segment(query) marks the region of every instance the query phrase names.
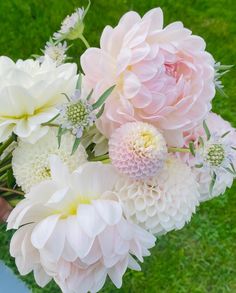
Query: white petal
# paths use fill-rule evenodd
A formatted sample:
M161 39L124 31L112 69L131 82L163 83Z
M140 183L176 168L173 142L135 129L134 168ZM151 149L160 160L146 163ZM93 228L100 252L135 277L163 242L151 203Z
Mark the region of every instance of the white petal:
M93 244L94 239L93 237L89 237L82 229L78 223L76 216L72 216L72 217L67 218L66 229L66 237L71 246L80 258L82 258L86 257L90 250Z
M91 205L87 205L81 204L78 209L77 215L77 219L80 226L89 237L95 237L104 230L104 229L106 225L95 209L95 207Z
M37 224L32 233L31 239L32 243L36 248L41 249L42 249L50 237L54 230L59 220L60 216L61 215L54 215L50 216L45 219L38 224Z
M39 286L43 288L44 287L51 281L52 277L49 276L39 264L34 270L34 277L36 282Z
M117 224L120 220L122 215L122 210L121 206L118 202L110 200L95 200L94 199L93 204L99 214L108 225L113 225Z

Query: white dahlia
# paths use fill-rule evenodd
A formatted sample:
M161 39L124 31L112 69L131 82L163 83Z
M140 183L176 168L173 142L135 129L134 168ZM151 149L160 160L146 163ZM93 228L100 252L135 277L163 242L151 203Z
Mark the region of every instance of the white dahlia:
M147 123L139 122L131 122L123 125L114 131L109 141L109 155L114 166L119 170L121 174L124 174L133 179L145 179L156 175L162 168L167 155L167 148L165 140L161 133L153 126Z
M27 193L31 188L31 187L44 180L49 179L51 175L50 170L49 159L51 155L57 155L67 166L71 172L87 161L87 155L85 149L81 144L76 151L72 156L71 154L74 142L74 136L69 133L63 134L60 148L58 148L57 132L57 128L51 128L47 134L43 137L38 140L36 144L31 144L25 141L19 140L18 145L15 149L13 153L12 165L14 174L17 184L21 187L23 191Z
M118 288L122 283L122 277L128 267L134 269L140 269L139 265L131 255L143 262L143 256L149 255L148 249L154 246L155 239L153 235L136 225L123 218L121 205L114 197L111 191L117 179L117 174L112 166L99 163L86 163L71 174L56 156L51 156L50 163L52 178L33 187L24 200L19 203L8 218L8 229L18 229L11 243L11 255L15 257L20 272L28 273L33 270L36 277L40 279L39 285L45 285L52 276L61 288L63 292L82 293L99 291L103 285L107 275ZM22 240L22 236L26 234L30 235ZM43 279L38 277L42 272ZM24 228L24 234L20 232ZM35 268L41 272L35 272Z
M41 64L38 60L19 60L15 63L7 57L0 57L0 77L1 81L0 86L0 142L5 141L13 132L21 138L28 139L34 142L45 133L45 128L40 127L41 124L47 122L60 112L56 106L61 104L65 99L64 92L68 95L72 94L76 88L77 78L77 65L68 63L59 66L47 57Z
M128 219L157 235L163 234L172 230L181 229L190 220L192 215L195 211L199 203L199 197L198 186L192 173L190 168L185 164L179 160L171 156L167 160L162 171L158 175L150 180L142 182L136 181L132 181L124 177L116 182L115 192L121 201L123 205L124 212Z

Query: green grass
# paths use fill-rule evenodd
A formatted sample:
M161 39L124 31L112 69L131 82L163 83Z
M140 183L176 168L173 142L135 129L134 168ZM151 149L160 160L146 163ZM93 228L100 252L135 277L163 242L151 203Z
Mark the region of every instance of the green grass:
M196 215L194 215L190 224L180 231L170 233L157 241L157 246L152 251L152 257L147 258L142 267L142 272L134 272L128 271L124 279L124 285L119 292L144 293L219 293L236 293L236 184L234 187L223 196L201 205ZM165 14L165 24L179 19L196 34L201 35L207 41L207 49L214 55L215 59L220 61L224 64L232 64L236 62L236 4L235 0L134 0L118 0L114 1L100 0L94 0L86 21L86 37L93 46L98 46L100 34L106 24L115 25L122 14L131 9L135 10L143 14L152 7L161 6ZM33 53L39 53L50 35L59 28L59 24L66 14L71 13L76 6L86 5L86 1L72 0L1 0L0 5L0 55L7 55L14 59L27 58ZM236 127L236 95L235 90L236 70L234 69L223 79L228 98L216 97L214 101L214 111L219 113ZM5 232L5 226L0 227L0 258L16 271L14 261L10 258L8 250L10 234ZM60 291L55 285L51 284L44 289L39 289L34 283L32 276L22 278L33 292L55 293ZM72 55L78 60L78 56L84 50L83 43L79 43L71 51ZM111 293L119 291L109 282L102 292Z

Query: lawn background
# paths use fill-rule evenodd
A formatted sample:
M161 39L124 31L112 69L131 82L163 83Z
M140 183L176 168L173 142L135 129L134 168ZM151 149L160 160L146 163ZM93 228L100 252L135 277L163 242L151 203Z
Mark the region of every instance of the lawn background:
M157 246L152 251L152 257L146 258L142 272L134 272L128 271L125 276L123 286L119 292L125 293L223 293L227 292L236 293L236 184L234 187L223 196L201 205L196 215L194 215L190 224L180 231L170 233L160 238L157 242ZM236 64L236 0L120 0L111 1L105 0L94 0L86 20L85 35L92 46L98 46L101 32L106 24L115 25L124 12L131 10L135 10L142 14L151 8L161 6L165 15L165 24L178 20L183 21L186 27L190 28L194 34L200 35L206 40L208 51L212 53L217 61L221 61L224 64ZM72 0L0 0L0 55L7 55L15 60L19 58L28 58L31 54L39 53L48 39L59 27L61 20L68 14L72 13L75 7L86 5L86 1ZM236 70L234 69L222 79L229 98L217 96L214 101L213 109L227 119L236 127L236 95L235 90ZM8 250L10 236L11 232L5 233L5 227L3 224L0 228L0 258L16 271L14 261L10 258ZM34 293L56 293L61 291L52 284L43 289L39 289L34 283L32 276L22 278ZM78 59L79 54L84 50L83 44L78 41L76 45L70 51L72 56ZM109 281L102 292L107 293L118 292Z

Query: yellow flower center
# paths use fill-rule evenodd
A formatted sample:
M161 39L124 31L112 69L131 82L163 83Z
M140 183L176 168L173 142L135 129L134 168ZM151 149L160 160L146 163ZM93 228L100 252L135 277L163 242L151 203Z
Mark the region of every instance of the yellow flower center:
M157 138L149 131L142 131L140 135L141 138L143 142L144 147L146 148L151 147L149 146L155 147L157 143Z
M87 196L81 196L79 195L75 200L68 205L63 208L63 210L57 210L53 213L57 214L61 214L61 219L65 219L71 216L73 216L77 215L77 213L78 209L81 204L87 204L87 205L92 203L92 199L95 199Z

